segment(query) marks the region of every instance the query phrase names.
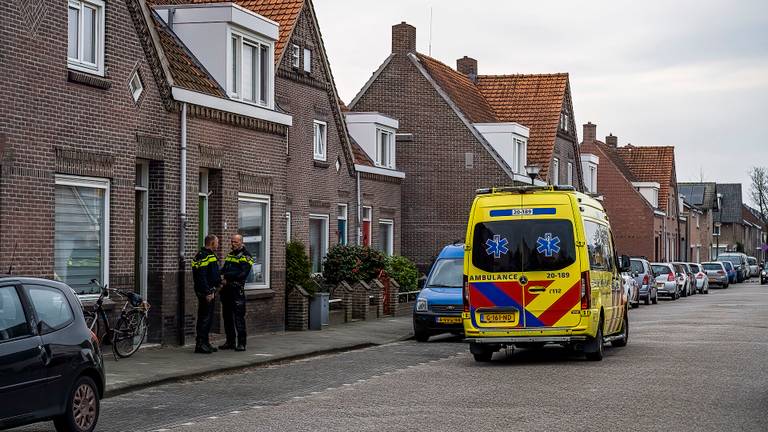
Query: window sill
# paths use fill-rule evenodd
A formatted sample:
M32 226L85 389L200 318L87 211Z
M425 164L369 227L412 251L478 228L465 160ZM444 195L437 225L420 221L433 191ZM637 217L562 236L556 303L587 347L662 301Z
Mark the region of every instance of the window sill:
M330 163L326 161L316 160L314 160L313 163L315 167L319 168L326 169L330 167Z
M75 70L70 69L68 72L68 81L75 83L83 84L89 86L97 88L104 90L109 90L111 87L111 81L107 79L100 76Z
M276 295L276 291L272 289L266 288L254 288L248 289L246 288L245 292L245 296L247 300L261 299L267 299L272 298Z

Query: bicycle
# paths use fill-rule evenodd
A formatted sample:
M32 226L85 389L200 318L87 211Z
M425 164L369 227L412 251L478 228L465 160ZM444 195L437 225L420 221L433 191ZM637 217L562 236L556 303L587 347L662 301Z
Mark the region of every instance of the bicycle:
M97 280L93 279L91 283L99 287L100 291L94 310L84 312L86 323L91 331L98 337L104 334L99 340L110 340L116 358L127 358L134 354L140 347L146 337L148 326L147 317L150 306L141 296L135 293L109 288L105 285L101 285ZM110 294L114 294L126 300L121 311L120 315L114 328L111 327L107 314L103 307L104 298L109 298ZM107 330L102 334L101 324Z

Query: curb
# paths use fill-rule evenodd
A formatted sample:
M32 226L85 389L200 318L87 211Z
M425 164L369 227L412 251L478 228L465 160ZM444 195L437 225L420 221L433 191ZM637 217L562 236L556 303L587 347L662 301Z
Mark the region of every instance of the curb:
M106 399L148 388L188 380L201 379L208 377L260 367L265 367L275 365L288 363L299 360L325 355L358 350L372 347L381 346L392 343L406 341L413 338L413 334L409 334L379 343L367 342L326 349L317 350L278 358L274 358L266 360L257 360L245 364L233 366L229 366L211 370L198 371L172 376L162 377L155 379L150 379L140 383L130 384L111 389L107 388L102 399Z

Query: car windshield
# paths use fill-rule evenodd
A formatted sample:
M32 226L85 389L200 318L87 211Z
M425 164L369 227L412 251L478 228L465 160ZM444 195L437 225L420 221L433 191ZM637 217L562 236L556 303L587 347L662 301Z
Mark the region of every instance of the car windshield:
M663 265L652 265L652 269L654 273L654 274L658 275L667 274L671 272L669 268L667 266Z
M748 259L749 264L752 265L757 265L757 261L756 258L750 257Z
M426 285L428 287L442 287L461 288L463 281L463 259L458 258L456 259L441 259L436 262L434 268L431 273Z
M731 262L727 261L722 261L723 264L727 270L732 270L734 268Z
M734 264L740 264L742 259L738 256L724 256L722 255L718 257L719 260L724 262L727 261Z
M697 264L690 264L689 266L694 274L695 273L701 272L701 270Z
M568 220L547 219L545 220L510 220L483 222L477 224L474 231L472 254L472 262L475 267L487 272L549 271L562 269L574 263L576 259L573 224Z
M640 273L644 273L644 267L642 262L641 261L631 260L631 271L640 274Z
M702 265L705 270L713 270L718 271L722 270L722 266L720 264L712 263L706 263Z

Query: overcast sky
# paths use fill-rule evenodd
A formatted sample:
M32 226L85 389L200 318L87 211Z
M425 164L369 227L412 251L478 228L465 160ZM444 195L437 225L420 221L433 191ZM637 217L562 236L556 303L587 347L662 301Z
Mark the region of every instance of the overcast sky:
M538 1L496 0L315 0L315 5L338 89L343 100L348 103L391 51L391 26L404 20L417 28L417 50L429 54L430 7L432 11L432 56L455 68L455 59L467 55L478 60L480 74L540 73L569 72L577 125L590 121L597 124L599 138L612 133L618 136L620 145L675 145L678 181L742 182L746 200L749 187L748 168L768 163L768 0L598 0L542 0Z

